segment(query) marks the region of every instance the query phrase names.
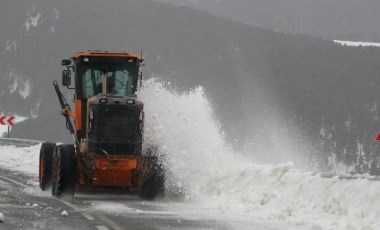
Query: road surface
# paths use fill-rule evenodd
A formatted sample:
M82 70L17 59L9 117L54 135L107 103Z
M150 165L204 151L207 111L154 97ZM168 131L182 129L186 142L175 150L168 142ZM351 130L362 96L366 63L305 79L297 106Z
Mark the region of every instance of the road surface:
M39 189L36 178L29 177L15 172L0 169L0 211L5 217L4 223L0 223L0 229L26 229L30 230L35 229L92 229L103 230L112 229L116 230L127 229L204 229L209 230L214 229L281 229L280 227L258 221L250 221L232 220L210 210L205 209L191 203L170 201L166 200L150 201L143 201L134 196L130 196L122 193L99 191L95 193L77 193L73 199L60 199L52 198L49 192L43 192ZM67 216L61 215L64 210L68 214ZM255 227L251 228L253 222Z

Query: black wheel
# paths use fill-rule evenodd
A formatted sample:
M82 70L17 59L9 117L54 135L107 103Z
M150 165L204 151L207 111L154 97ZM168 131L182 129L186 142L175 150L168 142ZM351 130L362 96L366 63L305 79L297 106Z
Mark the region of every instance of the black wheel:
M52 161L52 177L51 179L52 189L51 191L53 196L56 196L56 190L58 178L59 171L58 162L58 156L60 149L61 146L59 144L57 147L56 145L53 152Z
M52 157L54 149L56 145L55 143L47 142L46 142L41 145L39 163L39 184L40 188L44 191L48 189L49 188L51 184L52 170Z
M75 149L73 145L59 145L54 149L52 165L53 169L52 188L52 195L57 197L61 197L63 195L69 195L73 196L74 195L76 179L76 170L75 153Z
M158 162L157 158L152 158L154 159L149 160L149 165L147 165L148 169L146 171L145 169L144 181L140 189L140 190L139 194L140 198L148 200L155 200L156 197L161 196L164 194L165 186L165 175L164 171L160 162Z

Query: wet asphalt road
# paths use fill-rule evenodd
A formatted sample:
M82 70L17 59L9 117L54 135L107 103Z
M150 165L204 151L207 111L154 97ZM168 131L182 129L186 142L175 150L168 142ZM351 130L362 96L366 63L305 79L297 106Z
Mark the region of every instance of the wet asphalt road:
M91 194L85 193L77 193L74 198L69 200L52 198L49 192L43 192L39 189L36 178L31 178L24 175L0 169L0 212L4 214L5 219L4 223L0 223L0 229L8 230L19 229L26 229L30 230L39 229L94 229L98 230L147 229L203 229L207 230L218 229L224 230L227 229L282 229L269 224L256 222L253 226L251 222L224 220L223 217L216 218L206 215L208 210L198 210L190 204L184 204L183 202L155 201L143 201L134 196L124 194L99 191ZM68 216L61 216L63 210L67 212Z
M33 181L21 175L1 170L0 171L0 211L4 216L4 223L0 223L0 229L8 230L19 229L96 229L96 222L94 226L90 226L87 220L81 215L79 211L72 209L61 202L51 198L34 196L32 187L33 186L18 182L22 181L31 183ZM68 212L69 216L65 217L60 214L64 211Z
M40 192L36 182L36 178L29 178L21 174L13 173L8 171L0 170L0 212L4 214L5 219L4 223L0 223L0 229L76 229L97 229L102 230L113 229L117 230L124 229L230 229L214 221L203 221L187 220L177 216L175 213L164 211L161 206L154 205L154 202L148 202L140 200L133 196L118 194L106 194L100 191L99 194L77 194L73 200L60 200L51 197L48 192ZM61 216L63 210L67 212L68 216Z

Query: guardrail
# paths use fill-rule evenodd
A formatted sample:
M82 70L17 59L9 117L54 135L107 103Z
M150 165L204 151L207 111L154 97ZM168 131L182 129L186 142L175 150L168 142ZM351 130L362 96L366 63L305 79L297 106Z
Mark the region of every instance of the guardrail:
M27 147L37 145L42 143L44 141L29 140L25 139L9 138L0 138L0 144L1 146L10 145L14 145L18 147Z

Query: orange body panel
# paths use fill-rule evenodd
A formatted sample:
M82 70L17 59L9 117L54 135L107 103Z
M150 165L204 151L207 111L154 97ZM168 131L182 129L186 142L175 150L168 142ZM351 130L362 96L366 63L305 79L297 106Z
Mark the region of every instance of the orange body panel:
M84 52L78 52L74 54L74 58L78 58L83 56L104 57L127 57L136 58L140 60L142 59L141 55L140 55L133 53L114 52L95 52L88 51Z
M75 127L77 131L80 131L82 128L82 104L81 100L77 99L75 101Z
M139 158L135 156L123 155L111 155L109 159L107 156L100 156L95 158L95 170L93 179L92 184L94 186L106 186L129 187L138 186L140 180L138 180L138 170ZM80 185L85 185L85 181L81 175L78 181Z

